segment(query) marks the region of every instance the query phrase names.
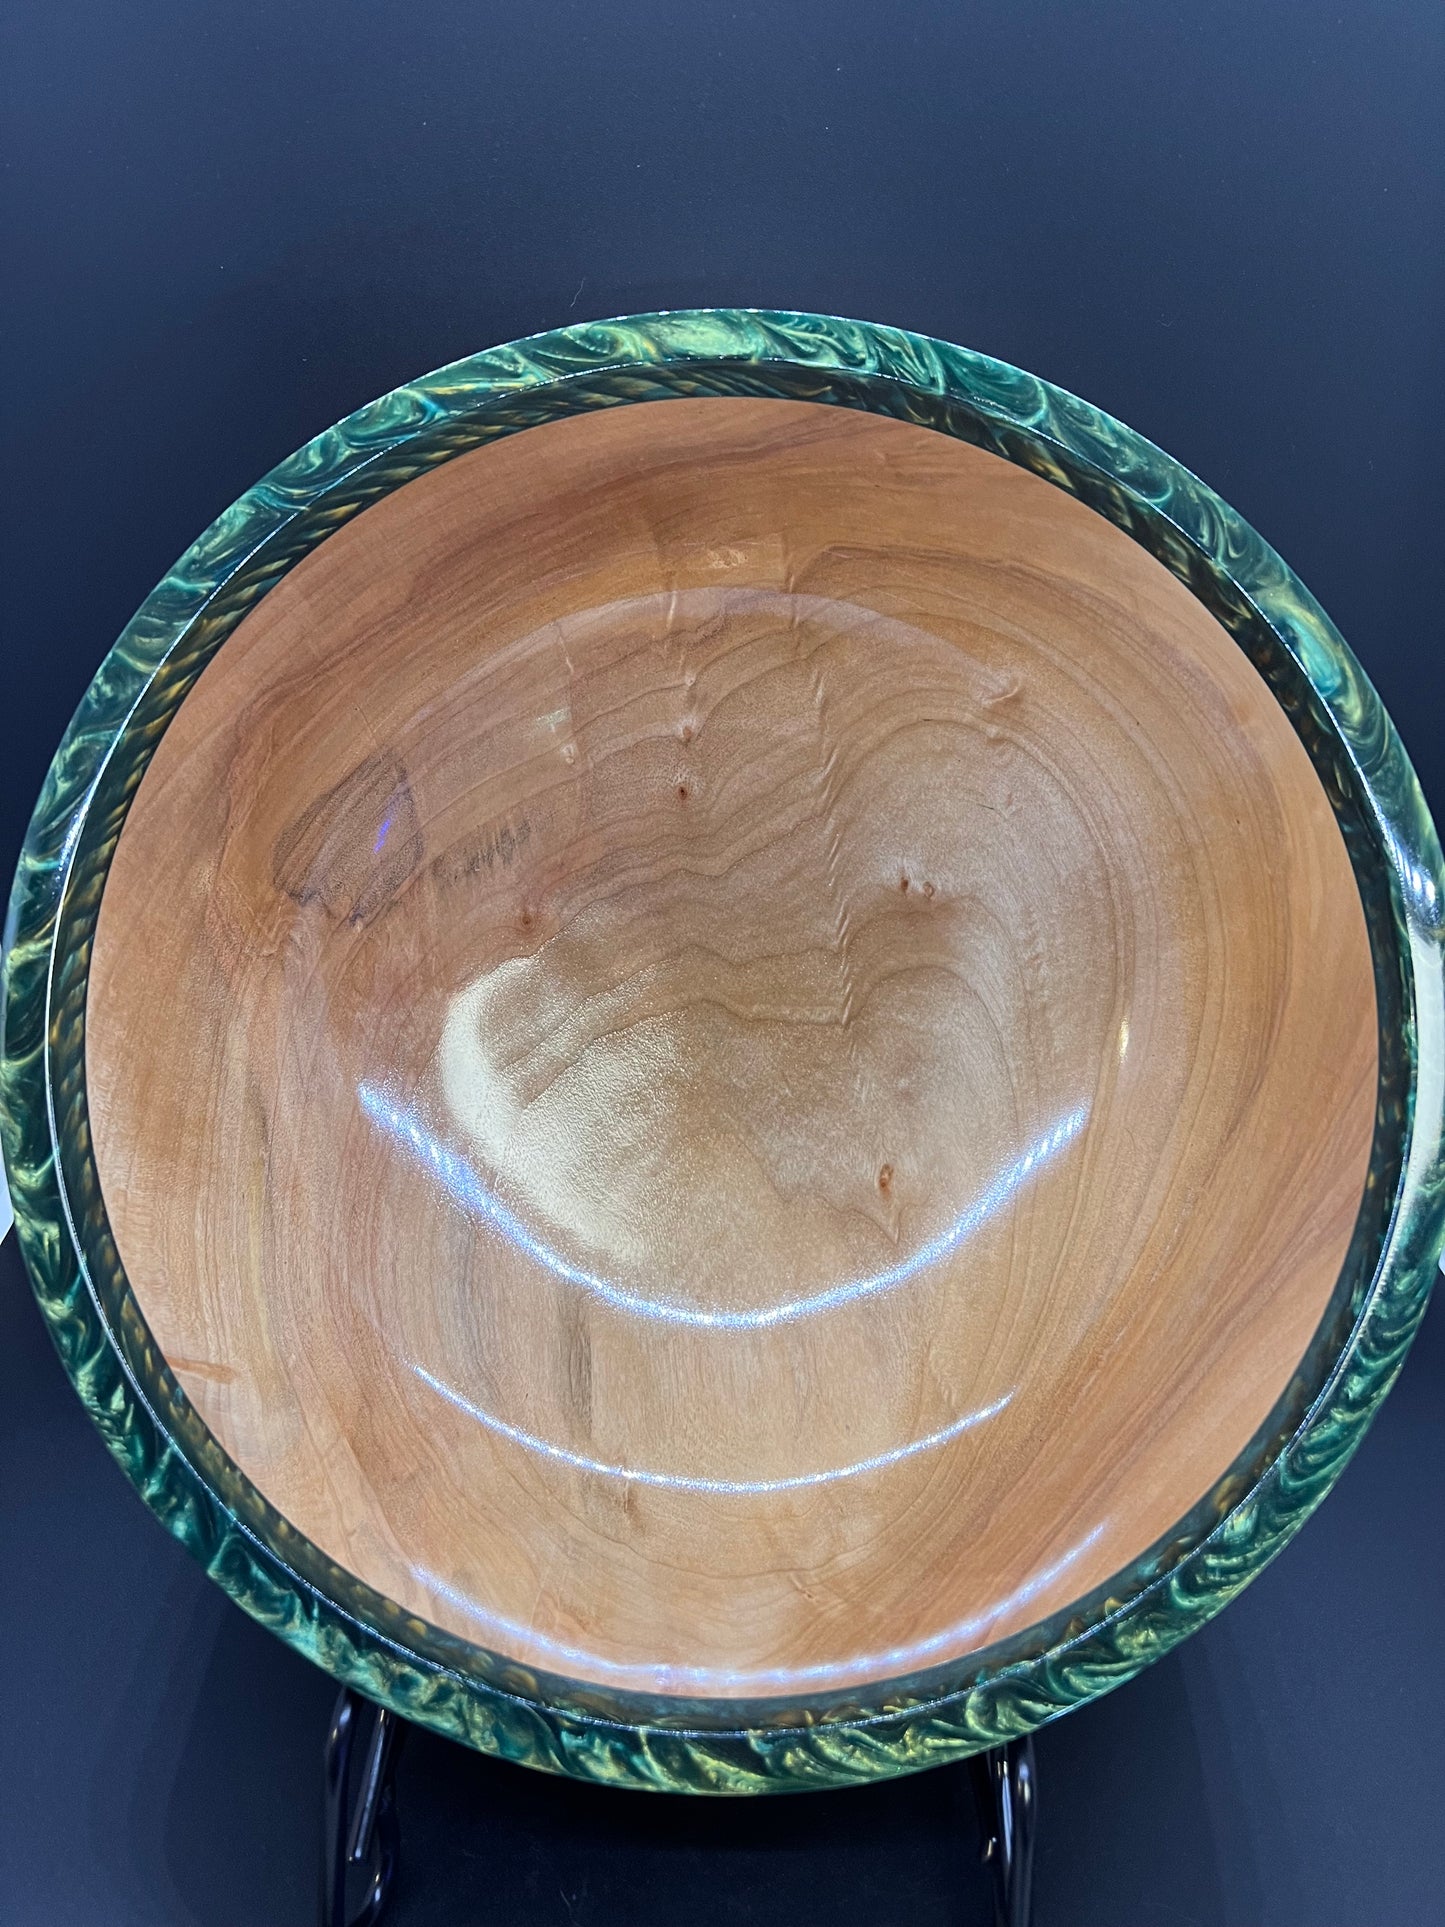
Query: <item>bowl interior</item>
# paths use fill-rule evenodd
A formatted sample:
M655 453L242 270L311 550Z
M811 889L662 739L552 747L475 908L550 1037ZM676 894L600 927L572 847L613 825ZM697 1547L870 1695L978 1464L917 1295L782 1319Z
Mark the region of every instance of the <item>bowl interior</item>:
M1288 720L1236 644L1164 566L1079 502L990 453L898 421L801 402L710 397L582 413L461 456L366 509L282 578L211 661L161 740L126 819L104 888L90 977L85 1059L97 1168L129 1284L169 1365L214 1435L276 1509L327 1554L411 1612L498 1652L593 1683L727 1698L863 1685L960 1658L1056 1611L1140 1556L1223 1475L1276 1403L1323 1315L1350 1240L1370 1155L1377 1063L1372 959L1354 877L1327 798Z

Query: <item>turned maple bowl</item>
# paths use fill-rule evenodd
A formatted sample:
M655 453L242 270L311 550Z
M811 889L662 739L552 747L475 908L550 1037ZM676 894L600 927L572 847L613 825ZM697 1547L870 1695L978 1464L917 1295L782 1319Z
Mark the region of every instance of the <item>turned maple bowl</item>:
M1390 722L1337 633L1282 562L1206 487L1115 421L1000 363L899 332L807 316L696 312L573 328L464 361L359 412L259 483L177 564L106 659L57 755L25 846L12 907L3 1057L5 1150L27 1262L69 1373L144 1498L243 1607L341 1678L438 1730L526 1763L629 1784L713 1791L778 1790L914 1769L997 1742L1116 1684L1212 1615L1281 1546L1334 1480L1398 1367L1427 1295L1442 1235L1441 862L1430 820Z

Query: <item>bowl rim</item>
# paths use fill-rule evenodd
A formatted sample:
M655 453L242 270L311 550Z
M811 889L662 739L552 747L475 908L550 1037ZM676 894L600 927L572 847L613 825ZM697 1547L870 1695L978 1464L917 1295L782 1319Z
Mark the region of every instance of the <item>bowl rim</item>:
M1445 991L1445 865L1417 780L1380 700L1324 612L1270 547L1206 485L1135 432L1060 389L989 357L913 333L835 317L756 310L682 310L578 324L487 350L401 387L323 432L251 488L194 543L146 600L101 664L56 752L25 838L6 919L0 1025L0 1130L21 1250L65 1370L124 1470L154 1513L242 1608L340 1680L442 1734L527 1765L618 1785L699 1793L781 1791L854 1782L938 1765L1026 1732L1121 1683L1215 1615L1295 1533L1339 1476L1398 1371L1428 1299L1445 1230ZM93 933L110 858L149 757L190 686L244 615L287 571L351 516L444 461L505 435L593 408L702 395L775 396L882 413L972 442L1071 492L1147 548L1207 606L1254 662L1302 739L1334 809L1361 891L1375 971L1380 1041L1379 1099L1368 1180L1349 1251L1328 1310L1291 1382L1247 1448L1172 1530L1105 1584L1049 1618L963 1660L842 1692L720 1701L613 1690L523 1665L421 1620L363 1584L277 1514L213 1438L166 1365L131 1292L107 1221L90 1142L84 1071L85 997Z

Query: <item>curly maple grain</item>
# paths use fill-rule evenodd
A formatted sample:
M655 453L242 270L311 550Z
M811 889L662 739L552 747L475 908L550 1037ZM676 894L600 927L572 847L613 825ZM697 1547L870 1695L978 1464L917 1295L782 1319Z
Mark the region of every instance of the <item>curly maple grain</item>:
M1369 1164L1377 1066L1371 953L1354 876L1326 796L1290 723L1238 646L1164 566L1079 502L991 454L902 422L782 400L708 398L583 414L463 455L370 507L298 564L240 624L159 741L106 879L89 985L86 1068L97 1164L120 1255L148 1327L206 1425L273 1507L334 1560L411 1613L518 1660L601 1685L732 1698L862 1685L959 1658L1059 1611L1154 1545L1234 1463L1295 1373L1340 1274Z

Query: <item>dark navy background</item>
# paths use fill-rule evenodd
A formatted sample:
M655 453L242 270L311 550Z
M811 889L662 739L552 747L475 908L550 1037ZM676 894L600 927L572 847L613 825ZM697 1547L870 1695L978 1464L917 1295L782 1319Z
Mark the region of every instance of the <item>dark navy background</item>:
M399 0L13 0L0 31L3 459L0 463L0 865L8 875L47 760L94 666L144 593L198 531L264 470L336 417L409 377L482 346L562 322L663 305L750 304L830 310L937 332L1042 373L1124 418L1206 477L1285 553L1344 627L1399 723L1438 813L1445 812L1445 489L1437 445L1445 417L1445 15L1440 5L893 0L889 3ZM1042 1734L1038 1927L1426 1927L1445 1920L1445 1552L1445 1297L1369 1440L1317 1520L1224 1618L1135 1683ZM9 1243L0 1264L0 1918L27 1927L310 1927L328 1681L234 1610L143 1511L67 1389ZM984 1923L972 1823L951 1773L834 1795L722 1804L609 1793L545 1780L421 1738L400 1772L405 1858L394 1927L550 1927Z

